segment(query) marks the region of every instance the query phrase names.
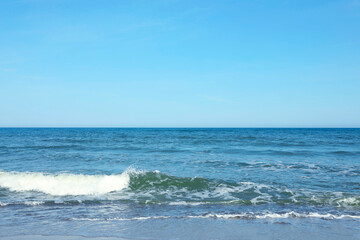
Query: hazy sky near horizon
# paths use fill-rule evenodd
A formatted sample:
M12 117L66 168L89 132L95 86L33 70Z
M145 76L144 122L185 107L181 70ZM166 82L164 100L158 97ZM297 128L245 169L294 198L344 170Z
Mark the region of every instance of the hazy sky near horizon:
M154 0L150 1L32 0L1 0L0 8L0 127L244 127L360 127L360 0L336 1L332 0L266 1L238 1Z

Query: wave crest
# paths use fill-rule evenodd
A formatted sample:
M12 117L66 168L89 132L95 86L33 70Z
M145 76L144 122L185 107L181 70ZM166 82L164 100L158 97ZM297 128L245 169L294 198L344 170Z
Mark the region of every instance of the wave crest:
M292 204L297 205L330 206L342 208L360 208L360 196L349 193L325 191L318 191L289 189L284 186L263 184L251 182L239 182L210 179L198 177L176 177L156 171L139 171L129 168L125 172L115 175L105 175L57 174L9 172L0 171L0 190L5 194L17 194L17 192L28 192L25 194L16 196L16 202L7 202L3 204L21 204L29 200L40 201L34 205L57 203L72 204L80 204L87 203L94 204L110 202L134 202L144 204L198 205L210 204L231 205L255 205L272 204L283 205ZM44 193L52 196L43 196L36 193ZM7 193L2 188L6 188L13 193Z
M119 191L129 186L130 178L126 170L124 173L116 175L93 175L71 174L50 174L26 172L0 172L0 187L7 188L11 191L16 191L20 192L25 191L37 191L56 196L75 195L99 195L108 193L114 191Z

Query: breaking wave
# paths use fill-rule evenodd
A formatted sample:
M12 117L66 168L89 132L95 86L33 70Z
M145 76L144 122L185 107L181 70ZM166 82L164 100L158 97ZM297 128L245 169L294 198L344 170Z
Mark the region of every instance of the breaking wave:
M111 202L133 202L145 204L187 205L191 206L211 204L230 205L262 205L271 203L281 205L291 204L298 205L327 206L360 208L360 195L338 192L326 192L290 189L285 186L263 184L251 182L236 182L196 177L176 177L156 171L137 171L131 168L120 174L108 175L89 175L64 173L54 174L27 172L10 172L0 171L0 195L17 194L17 202L2 202L0 207L13 204L22 204L35 206L39 205L60 204L95 204Z
M75 195L96 195L108 193L114 191L119 191L127 187L130 180L128 172L117 175L93 175L71 174L52 174L23 172L0 172L0 187L7 188L11 191L23 192L24 191L37 191L56 196Z

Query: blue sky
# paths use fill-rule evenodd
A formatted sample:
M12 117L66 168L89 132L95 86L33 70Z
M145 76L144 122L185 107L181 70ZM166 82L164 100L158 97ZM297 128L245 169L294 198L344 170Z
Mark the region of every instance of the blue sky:
M1 0L0 5L0 126L5 127L245 127L360 127L360 0L339 1L328 0L246 1L200 1L154 0L150 1L32 0Z

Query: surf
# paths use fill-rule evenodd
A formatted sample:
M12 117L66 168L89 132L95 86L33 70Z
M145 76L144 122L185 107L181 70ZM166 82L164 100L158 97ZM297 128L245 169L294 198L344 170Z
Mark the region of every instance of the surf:
M28 172L6 172L2 171L0 174L0 186L16 192L33 191L41 192L55 196L61 196L72 195L76 196L83 195L100 195L115 191L119 191L128 187L130 180L128 170L120 174L108 175L94 175L72 174L68 173L52 174Z
M106 174L91 175L64 173L20 172L12 172L0 171L0 187L5 195L11 195L11 199L17 199L15 202L11 201L1 202L2 206L12 204L38 205L55 203L59 204L94 204L112 202L134 202L144 204L161 204L194 206L199 205L262 205L266 204L289 205L333 206L341 208L360 208L360 196L343 192L321 191L308 191L296 189L290 189L283 185L273 185L262 183L238 181L228 181L224 180L198 177L179 177L156 171L144 171L136 170L130 167L120 174L104 175ZM29 197L36 202L28 202Z

